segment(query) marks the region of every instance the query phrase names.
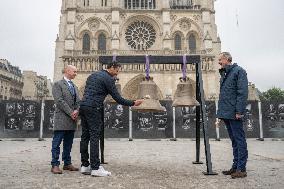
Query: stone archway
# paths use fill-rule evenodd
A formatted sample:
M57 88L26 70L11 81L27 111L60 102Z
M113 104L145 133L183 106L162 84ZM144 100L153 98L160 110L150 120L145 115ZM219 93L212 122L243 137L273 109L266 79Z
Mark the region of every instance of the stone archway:
M130 80L124 87L122 91L122 96L127 99L131 99L133 100L138 99L138 89L139 85L143 80L144 77L145 79L145 75L141 74L139 74ZM159 100L163 99L163 95L159 87L157 85L157 89L158 93L157 95L159 99Z

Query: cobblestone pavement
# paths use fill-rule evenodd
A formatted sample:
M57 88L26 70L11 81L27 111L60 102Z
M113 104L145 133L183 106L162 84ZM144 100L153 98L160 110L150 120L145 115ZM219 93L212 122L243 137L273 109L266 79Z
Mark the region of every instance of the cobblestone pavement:
M179 139L176 141L163 140L159 141L135 140L131 142L126 139L106 139L105 144L105 160L109 163L103 167L112 172L112 176L105 178L92 177L75 172L64 171L63 175L54 175L50 172L51 144L51 138L44 141L37 141L37 139L25 139L25 141L16 141L5 139L0 142L0 189L36 189L41 188L46 189L50 188L54 189L65 188L71 189L82 188L94 188L98 189L105 188L116 189L125 188L129 189L144 188L150 189L179 188L183 188L187 189L192 188L204 189L219 188L243 188L247 189L254 188L283 188L284 184L284 141L274 141L267 139L263 142L252 139L248 139L249 153L249 159L247 169L248 177L243 179L231 179L230 176L225 176L221 174L222 170L230 168L232 157L232 152L229 139L225 139L221 141L210 141L213 166L213 170L220 174L213 176L206 176L201 173L206 170L206 164L198 165L191 164L195 159L195 142L190 139ZM80 166L79 139L75 139L72 151L73 165ZM203 143L201 143L201 161L205 162L204 155Z

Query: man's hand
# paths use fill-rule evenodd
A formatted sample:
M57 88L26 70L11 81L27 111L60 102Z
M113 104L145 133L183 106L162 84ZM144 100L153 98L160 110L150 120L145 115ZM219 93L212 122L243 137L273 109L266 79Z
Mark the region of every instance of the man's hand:
M71 114L71 118L75 121L78 117L79 111L78 110L74 110Z
M139 106L143 101L143 99L137 99L139 100L135 100L134 103L135 103L134 106Z
M238 113L236 115L236 119L239 120L243 117L243 115Z
M216 128L220 128L220 121L222 121L218 118L216 118L215 126Z

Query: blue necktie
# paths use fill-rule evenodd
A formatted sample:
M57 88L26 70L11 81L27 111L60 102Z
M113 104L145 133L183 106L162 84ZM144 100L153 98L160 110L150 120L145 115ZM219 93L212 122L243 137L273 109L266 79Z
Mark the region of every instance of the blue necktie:
M75 105L76 101L76 93L74 85L72 81L70 80L67 82L71 85L67 85L69 86L69 89L71 93L74 98L74 102L73 102Z
M72 81L68 81L69 85L69 89L72 95L75 96L75 89Z

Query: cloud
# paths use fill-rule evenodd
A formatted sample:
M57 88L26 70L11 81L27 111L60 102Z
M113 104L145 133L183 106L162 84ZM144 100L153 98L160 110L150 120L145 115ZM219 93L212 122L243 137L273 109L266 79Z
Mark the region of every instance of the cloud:
M60 1L56 0L47 0L43 1L35 0L10 0L8 1L1 1L0 12L1 12L0 23L1 27L0 32L0 39L1 43L0 50L0 57L9 60L14 66L19 66L21 70L33 70L42 75L46 75L51 79L53 76L54 51L56 35L58 32L58 28L60 13Z
M263 1L253 0L248 1L242 0L219 0L215 3L216 9L216 22L222 43L222 50L231 52L235 62L247 69L249 80L255 83L258 88L263 91L275 86L284 88L283 75L284 65L282 59L284 52L284 25L276 20L284 20L284 1L280 0Z
M231 52L234 60L247 69L249 79L253 82L262 90L266 90L273 86L277 86L284 88L283 74L284 66L283 58L284 50L284 24L282 23L284 19L284 0L278 0L263 1L255 0L219 0L215 2L217 28L222 42L222 50ZM8 59L13 65L19 66L21 70L33 70L42 75L46 75L50 78L53 78L53 69L55 50L55 41L58 30L61 4L61 0L8 0L6 1L1 1L0 10L0 58Z

